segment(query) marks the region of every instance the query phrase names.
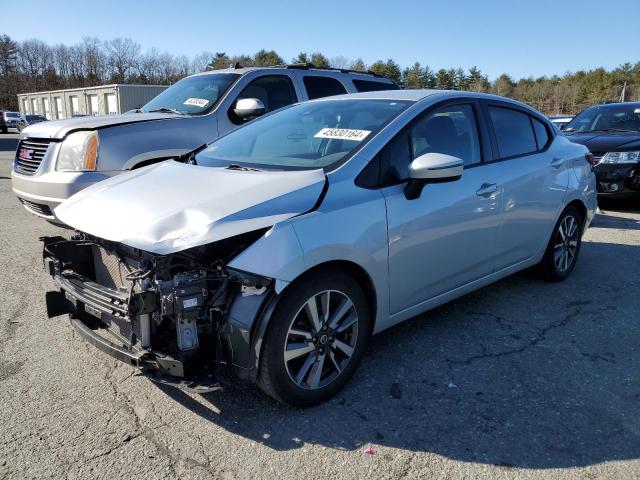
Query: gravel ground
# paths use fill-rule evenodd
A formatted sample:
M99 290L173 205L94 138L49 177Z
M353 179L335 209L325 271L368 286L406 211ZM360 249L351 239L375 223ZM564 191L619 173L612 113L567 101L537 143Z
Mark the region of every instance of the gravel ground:
M628 205L615 205L599 214L586 236L577 268L566 282L548 285L526 274L516 275L375 336L358 372L342 394L322 406L305 410L282 407L252 387L236 387L205 395L189 395L169 387L160 387L83 342L64 318L46 319L43 293L54 285L42 269L39 235L55 234L58 229L25 212L10 190L11 148L15 148L15 136L3 135L0 142L0 198L0 479L103 478L155 479L354 478L638 479L640 475L640 211ZM375 455L363 452L370 446Z

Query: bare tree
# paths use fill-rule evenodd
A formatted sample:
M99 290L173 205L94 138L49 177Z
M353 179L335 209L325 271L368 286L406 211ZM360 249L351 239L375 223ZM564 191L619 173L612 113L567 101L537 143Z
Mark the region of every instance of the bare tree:
M124 83L130 71L134 68L139 57L141 48L139 44L128 38L116 38L106 43L107 51L108 64L110 71L111 82L120 83Z
M191 61L191 71L195 73L206 71L211 63L215 55L210 52L203 52L200 54L195 56ZM229 65L227 62L227 67Z
M98 38L92 37L83 37L82 52L84 69L84 73L86 84L91 86L100 84L106 81L107 65L107 59L104 50L103 43Z

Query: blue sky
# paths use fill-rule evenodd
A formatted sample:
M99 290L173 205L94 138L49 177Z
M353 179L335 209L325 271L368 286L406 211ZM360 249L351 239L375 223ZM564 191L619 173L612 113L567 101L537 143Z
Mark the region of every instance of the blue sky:
M299 52L321 51L329 57L342 56L352 59L362 57L367 64L379 59L393 58L404 67L418 61L435 69L441 68L477 66L492 78L505 71L515 77L549 75L602 66L611 68L623 63L640 61L640 0L523 0L355 1L350 0L294 1L215 1L126 0L80 1L72 0L15 2L2 0L0 11L0 31L17 40L39 38L48 43L77 43L85 36L95 36L103 40L120 36L133 38L145 48L155 47L176 54L196 55L204 51L223 51L229 54L253 53L261 48L276 49L287 61Z

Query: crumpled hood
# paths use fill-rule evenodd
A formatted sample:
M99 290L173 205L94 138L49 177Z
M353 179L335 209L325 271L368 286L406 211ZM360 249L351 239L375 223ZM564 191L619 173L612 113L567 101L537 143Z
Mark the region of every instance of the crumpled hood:
M70 132L76 130L90 130L120 125L122 124L171 119L174 120L182 120L190 117L167 113L159 113L128 113L115 115L93 116L80 117L36 123L27 127L22 131L23 135L33 138L56 138L61 139Z
M603 132L601 133L580 133L566 134L567 138L573 142L585 145L591 152L596 153L612 151L626 151L634 149L640 149L640 133Z
M67 225L88 234L158 254L168 254L270 226L312 209L322 192L325 181L324 170L286 171L242 171L216 167L207 167L184 164L173 161L166 161L102 181L75 194L55 209L56 216Z

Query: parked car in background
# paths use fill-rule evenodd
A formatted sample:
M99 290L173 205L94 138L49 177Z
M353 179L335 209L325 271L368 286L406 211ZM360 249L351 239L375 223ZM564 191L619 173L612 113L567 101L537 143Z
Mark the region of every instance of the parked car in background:
M595 180L585 147L558 135L544 116L524 104L501 97L474 93L426 90L398 90L338 96L290 106L233 131L188 158L155 164L89 187L58 206L55 215L78 232L71 241L56 237L44 238L44 259L60 290L47 294L49 314L72 313L72 323L84 337L110 355L146 371L167 375L164 382L233 375L256 382L268 394L287 404L310 405L328 399L344 386L361 360L368 336L527 267L537 266L549 280L563 280L575 268L582 237L596 210Z
M26 115L25 115L28 125L34 125L32 124L48 121L48 120L45 116L34 114L36 115L28 114Z
M586 146L594 154L595 171L597 182L597 192L603 197L627 197L640 195L640 102L606 104L589 107L577 115L563 130L566 136L572 141Z
M10 128L19 132L27 126L27 122L25 118L22 114L18 112L6 111L0 111L0 133L7 133Z
M566 124L567 124L572 120L574 116L572 115L549 115L548 117L551 122L555 125L562 130Z
M13 190L28 211L52 221L57 221L54 208L71 195L90 185L123 172L186 153L259 116L297 102L327 96L352 92L399 88L392 80L372 74L336 69L316 68L309 64L258 68L235 68L206 72L188 77L178 82L133 113L100 117L86 117L44 122L27 128L17 150L12 173Z

